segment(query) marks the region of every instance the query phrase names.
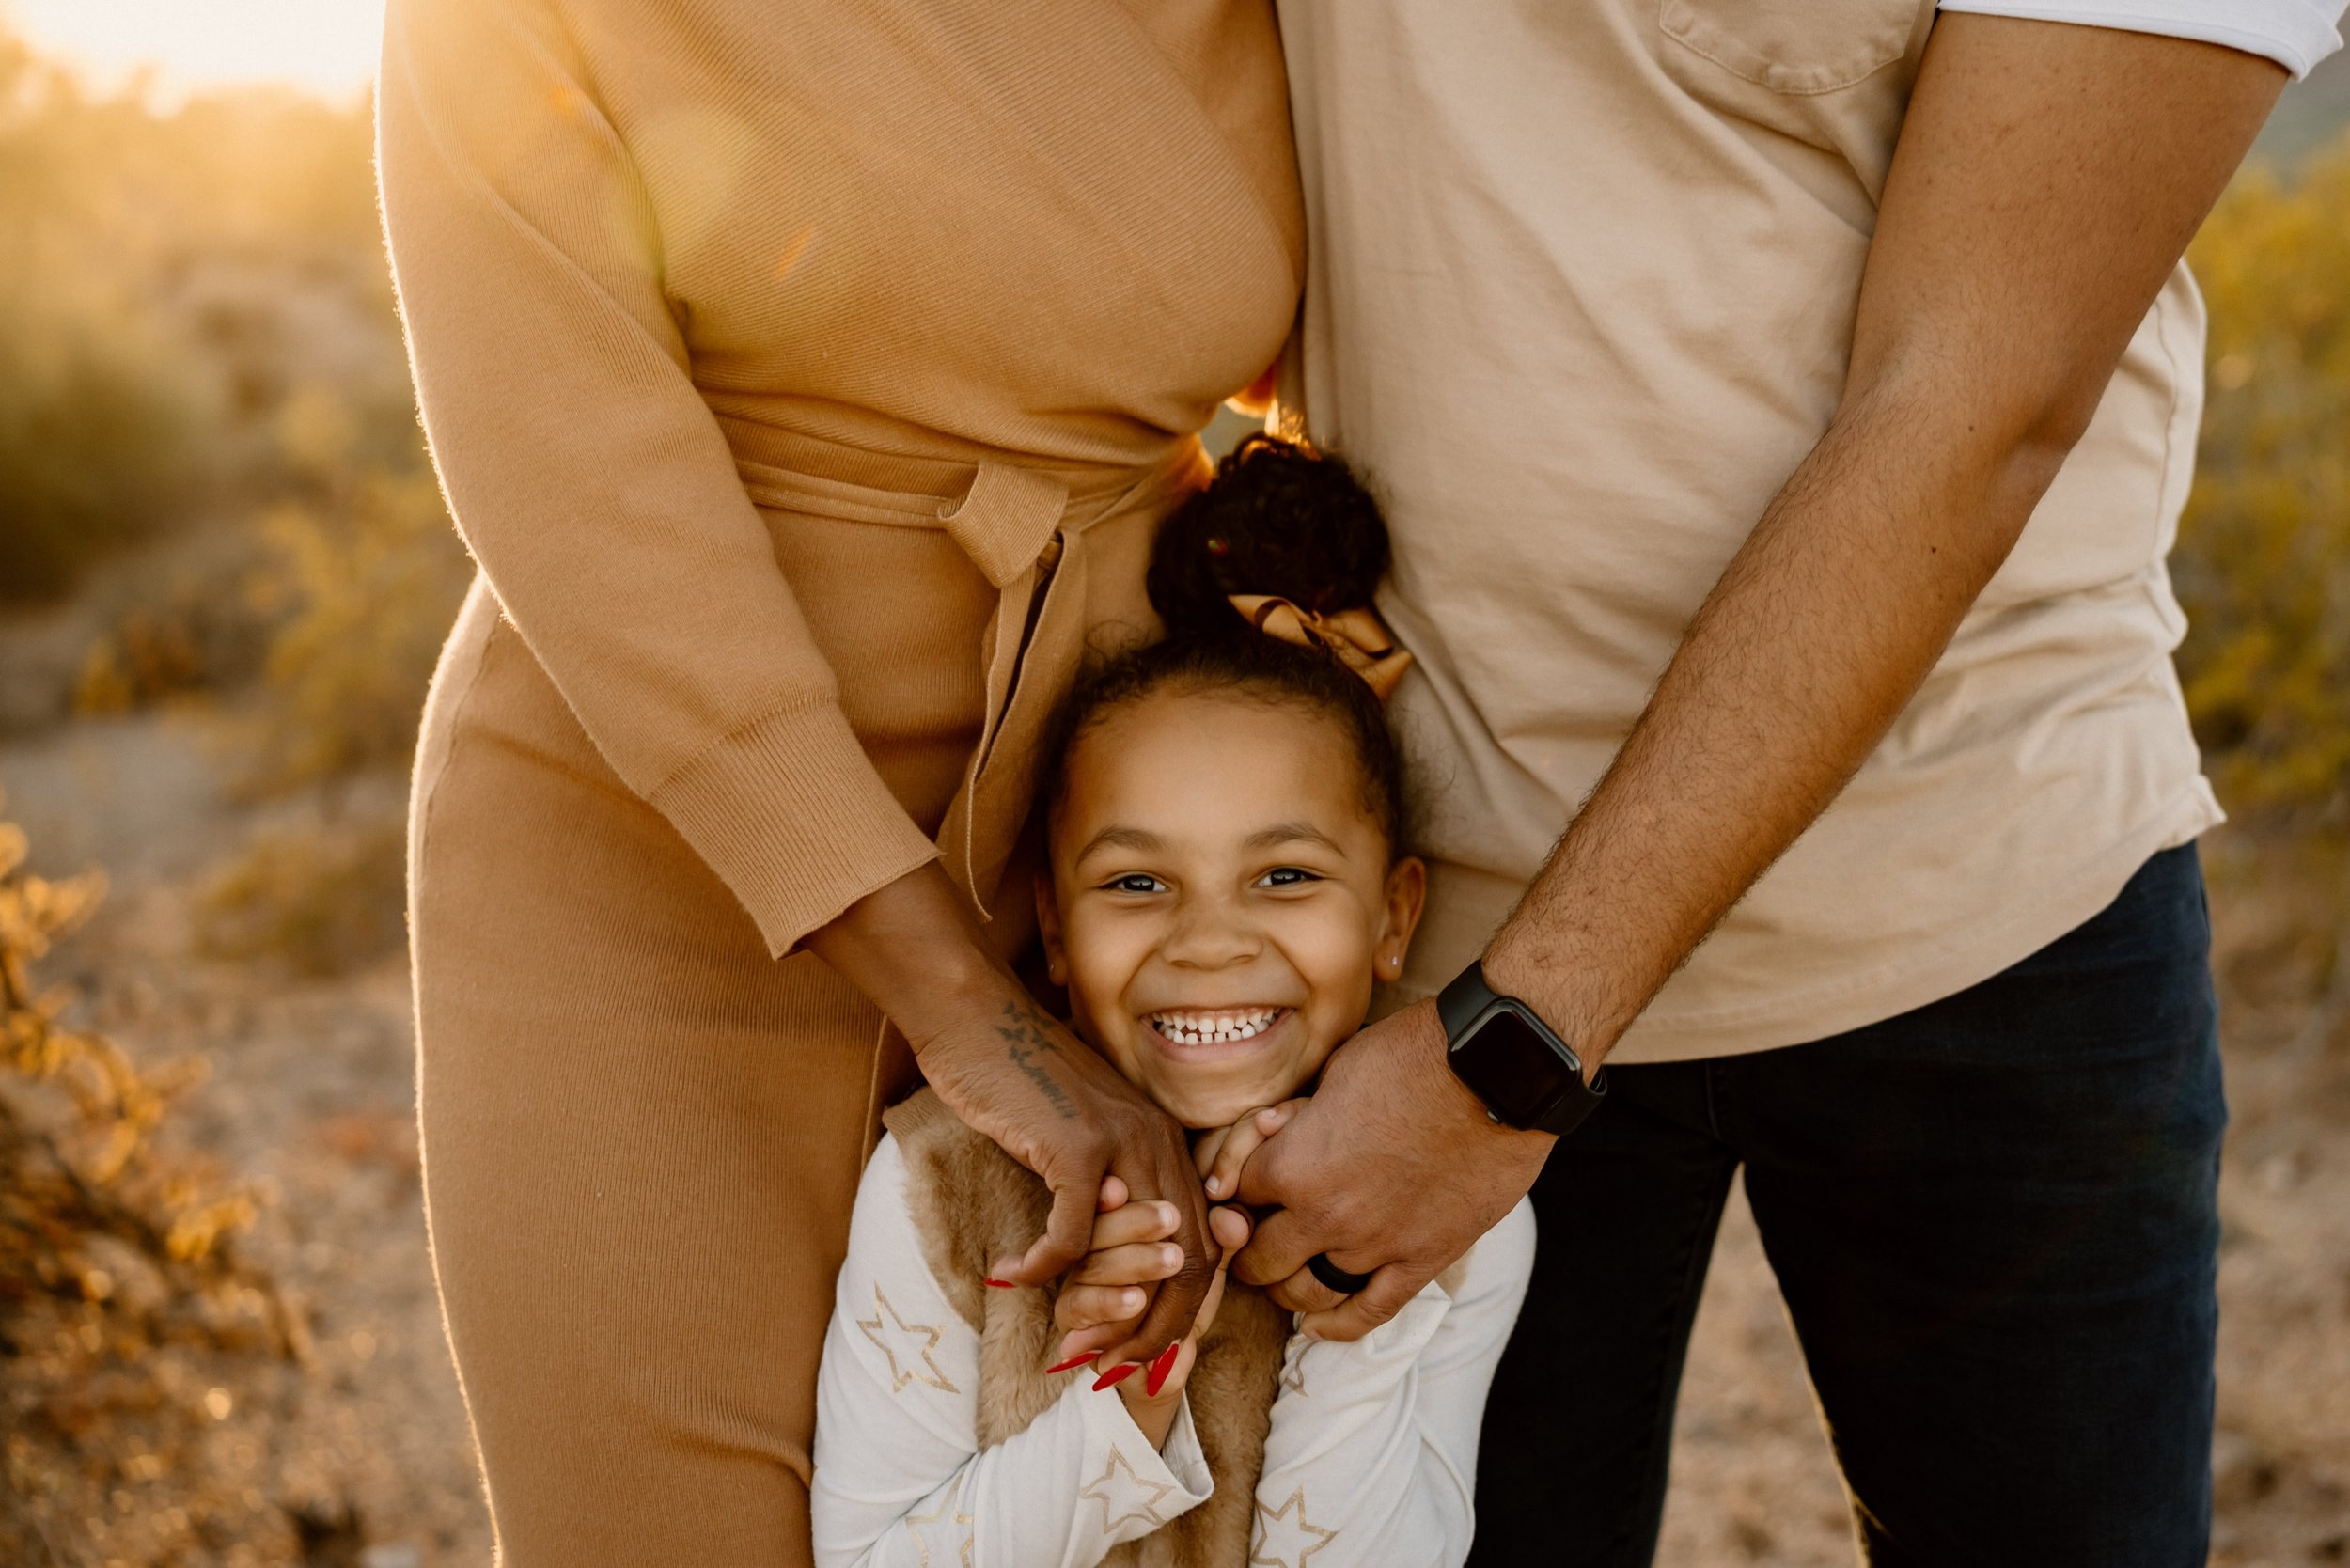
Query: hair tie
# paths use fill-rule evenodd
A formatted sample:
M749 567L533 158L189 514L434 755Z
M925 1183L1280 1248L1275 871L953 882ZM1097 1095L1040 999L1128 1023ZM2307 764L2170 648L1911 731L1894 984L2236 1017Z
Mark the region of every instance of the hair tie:
M1240 594L1227 596L1233 608L1260 631L1290 644L1329 651L1368 683L1380 703L1388 701L1413 660L1410 652L1397 645L1373 610L1367 607L1352 608L1322 617L1278 596Z

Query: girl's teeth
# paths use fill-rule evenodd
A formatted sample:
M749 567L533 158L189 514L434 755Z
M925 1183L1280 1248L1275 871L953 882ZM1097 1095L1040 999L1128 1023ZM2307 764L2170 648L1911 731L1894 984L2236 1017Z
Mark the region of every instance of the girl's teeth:
M1280 1009L1265 1009L1238 1013L1188 1014L1153 1014L1152 1024L1171 1042L1183 1044L1217 1043L1244 1041L1266 1030L1278 1016Z

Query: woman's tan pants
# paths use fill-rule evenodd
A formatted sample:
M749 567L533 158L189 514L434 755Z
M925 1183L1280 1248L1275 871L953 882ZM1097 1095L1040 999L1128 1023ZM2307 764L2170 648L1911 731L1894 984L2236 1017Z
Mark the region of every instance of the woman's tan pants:
M418 761L410 858L426 1196L433 1256L452 1344L484 1466L502 1561L510 1568L778 1568L808 1561L807 1494L817 1364L856 1184L883 1101L902 1091L911 1070L901 1048L884 1051L878 1011L813 956L772 961L747 915L671 827L615 778L491 596L478 585L442 661Z

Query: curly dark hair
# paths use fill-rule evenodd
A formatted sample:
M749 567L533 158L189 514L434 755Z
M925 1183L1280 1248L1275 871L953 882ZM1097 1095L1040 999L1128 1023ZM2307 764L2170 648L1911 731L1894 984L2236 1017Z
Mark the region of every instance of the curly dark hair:
M1367 606L1391 558L1388 533L1374 498L1342 461L1268 434L1252 434L1220 463L1212 482L1170 514L1156 536L1145 583L1152 604L1167 629L1164 640L1089 662L1060 703L1043 737L1040 798L1048 816L1058 810L1066 785L1066 760L1086 732L1114 712L1158 693L1231 692L1308 710L1340 728L1357 761L1366 808L1379 823L1392 856L1404 854L1405 819L1402 760L1379 699L1369 684L1330 651L1291 644L1260 631L1230 604L1229 594L1280 596L1317 615Z

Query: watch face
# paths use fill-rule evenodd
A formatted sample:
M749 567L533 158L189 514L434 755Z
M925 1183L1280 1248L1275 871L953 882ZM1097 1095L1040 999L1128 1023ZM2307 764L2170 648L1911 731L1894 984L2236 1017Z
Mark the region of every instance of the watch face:
M1455 1073L1500 1120L1521 1127L1532 1125L1552 1104L1575 1069L1537 1027L1509 1006L1495 1006L1473 1025L1450 1055Z

